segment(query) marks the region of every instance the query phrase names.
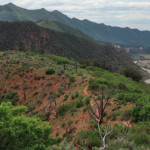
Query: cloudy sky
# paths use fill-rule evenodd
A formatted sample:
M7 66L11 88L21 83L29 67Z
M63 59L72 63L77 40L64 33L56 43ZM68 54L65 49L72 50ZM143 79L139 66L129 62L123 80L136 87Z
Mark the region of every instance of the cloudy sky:
M50 11L57 10L58 10L72 18L73 17L75 17L79 19L86 19L99 23L104 23L108 25L116 26L125 27L137 28L141 30L150 30L150 0L34 0L36 1L30 0L0 0L0 5L3 5L10 2L14 3L16 5L29 9L35 9L44 8Z

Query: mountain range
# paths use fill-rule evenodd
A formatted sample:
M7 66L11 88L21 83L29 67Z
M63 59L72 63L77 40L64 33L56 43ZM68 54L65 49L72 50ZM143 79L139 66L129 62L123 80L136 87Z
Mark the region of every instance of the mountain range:
M86 34L91 37L98 41L105 42L115 43L128 45L139 46L150 46L150 40L149 42L150 36L150 31L140 31L136 29L125 28L115 27L108 26L104 24L98 24L85 19L86 20L80 20L76 18L70 18L67 16L56 10L51 12L48 11L43 8L41 9L33 10L29 10L21 8L11 3L9 3L9 4L1 6L0 7L0 21L11 21L9 22L16 21L31 21L36 22L41 20L45 20L56 21L67 25L74 28L79 29Z

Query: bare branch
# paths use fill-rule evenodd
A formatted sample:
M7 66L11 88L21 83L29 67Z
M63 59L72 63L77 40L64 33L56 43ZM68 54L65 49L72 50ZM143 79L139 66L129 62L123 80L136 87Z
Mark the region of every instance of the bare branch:
M103 109L104 111L108 103L109 99L110 98L107 98L106 103Z
M100 125L98 121L98 130L95 131L98 131L99 134L101 139L102 139L103 148L102 146L100 149L101 150L105 150L108 146L106 143L106 137L114 130L110 128L109 124L108 123L105 129L103 126L100 128ZM102 128L102 129L101 130L101 128Z

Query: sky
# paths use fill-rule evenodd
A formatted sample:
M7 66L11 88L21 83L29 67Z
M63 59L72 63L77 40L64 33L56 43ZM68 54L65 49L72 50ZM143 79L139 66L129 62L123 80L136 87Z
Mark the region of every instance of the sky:
M0 5L2 5L6 4L10 2L13 3L18 6L29 9L37 9L44 8L49 11L57 10L63 13L72 18L74 17L83 20L83 19L87 19L94 22L100 23L104 23L107 25L115 26L124 27L136 28L142 30L150 30L150 0L33 0L0 0Z

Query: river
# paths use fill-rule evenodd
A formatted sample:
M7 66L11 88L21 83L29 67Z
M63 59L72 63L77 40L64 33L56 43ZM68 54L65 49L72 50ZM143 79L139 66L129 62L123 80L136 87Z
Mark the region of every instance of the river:
M145 69L147 68L140 67L141 69L149 73L150 75L150 69ZM148 84L150 84L150 79L146 79L144 82ZM138 61L144 61L145 60L140 60L136 61L134 61L135 64L137 64Z
M141 67L142 70L143 68L143 70L148 72L149 73L150 73L150 69L148 69ZM147 79L146 78L145 83L150 84L150 79Z

